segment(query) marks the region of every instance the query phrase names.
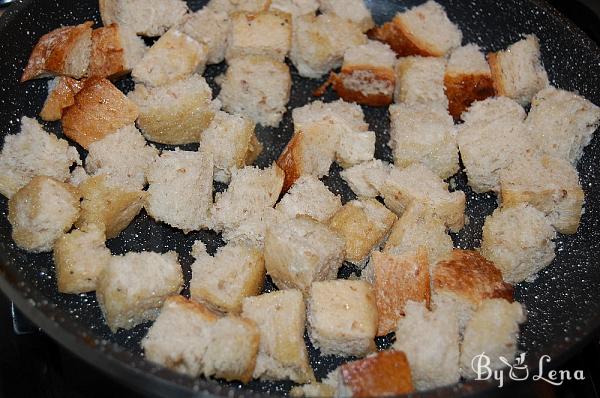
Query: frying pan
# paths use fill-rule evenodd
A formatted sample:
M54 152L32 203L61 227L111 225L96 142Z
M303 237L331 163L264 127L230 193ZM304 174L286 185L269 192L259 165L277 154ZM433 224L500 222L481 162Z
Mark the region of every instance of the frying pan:
M93 294L65 295L57 292L51 254L30 254L17 248L10 236L11 229L7 219L7 200L0 198L0 288L32 321L69 350L137 390L152 396L257 396L265 393L284 394L292 383L254 381L247 385L192 378L180 375L144 360L139 344L151 323L142 324L129 331L110 332L103 319ZM578 167L583 188L586 194L585 212L577 235L557 237L556 260L538 275L534 282L517 286L514 297L527 306L529 320L522 328L519 344L520 349L527 352L526 363L534 370L541 356L547 353L553 360L546 367L559 365L585 343L600 328L600 177L595 166L600 162L600 140L597 136L588 147ZM552 84L578 93L600 105L600 50L588 37L544 2L537 0L524 1L512 0L438 0L464 32L464 41L479 44L486 52L504 48L525 33L536 33L540 39L543 60ZM37 116L46 96L46 81L38 81L20 85L18 81L32 47L41 35L55 28L88 20L100 21L96 0L69 1L65 0L42 1L24 0L14 5L0 20L0 57L2 64L0 79L0 118L3 135L18 132L20 116ZM196 238L203 240L211 253L224 243L218 234L208 231L184 234L163 224L156 223L142 212L119 237L106 243L114 254L143 250L160 251L174 250L179 253L187 284L191 276L189 251ZM478 247L483 220L498 204L494 194L475 194L469 188L463 172L453 178L458 188L466 192L468 224L461 232L452 236L456 246L463 248ZM269 165L280 153L292 134L291 112L288 111L278 129L258 128L257 133L265 148L256 163L261 166ZM387 109L365 108L366 121L377 134L376 157L390 161ZM422 2L417 0L366 0L376 22L381 23L391 19L396 12ZM292 66L293 84L289 110L313 100L310 93L324 81L299 78ZM490 392L495 386L492 381L463 383L421 394L430 397ZM317 376L322 377L341 363L341 359L331 356L322 356L309 344L310 360ZM339 168L335 164L324 182L346 202L355 196L339 176ZM226 70L222 64L208 67L206 76L216 95L218 91L213 78ZM358 270L344 264L338 276L345 277ZM133 83L127 79L116 83L125 91L132 89ZM47 123L46 128L62 136L59 123ZM388 347L392 341L382 337L377 342L380 348ZM195 10L202 6L203 1L190 1L190 7ZM275 288L267 277L265 292ZM329 92L324 100L332 100L336 97ZM216 184L214 189L223 190L224 186Z

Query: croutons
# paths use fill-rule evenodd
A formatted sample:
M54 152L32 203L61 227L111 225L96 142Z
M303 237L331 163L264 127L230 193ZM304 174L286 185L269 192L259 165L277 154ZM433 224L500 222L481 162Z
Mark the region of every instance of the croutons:
M324 13L336 14L338 16L358 25L363 32L365 32L372 28L374 24L370 11L366 6L363 0L319 0L320 6L320 11Z
M271 207L256 208L250 212L234 227L224 230L222 235L225 242L240 243L249 246L257 247L262 250L264 246L265 235L269 227L283 221L286 217L285 215Z
M356 195L360 197L373 198L379 195L382 186L392 170L393 166L378 159L373 160L355 165L340 172L342 178Z
M226 56L228 61L238 56L251 55L256 55L268 57L283 62L289 51L291 45L292 29L291 16L285 13L274 11L254 13L241 12L235 13L231 16L231 29Z
M411 104L418 103L428 105L436 104L445 109L448 107L448 99L445 94L444 89L444 80L446 61L444 58L425 57L412 56L399 59L395 67L396 79L394 98L396 103L407 103Z
M188 35L198 42L205 45L207 50L207 64L216 64L223 61L228 44L228 39L231 27L231 22L228 13L210 9L209 7L205 7L193 13L188 15L179 26L178 30Z
M83 82L66 76L58 76L53 79L48 81L48 94L42 109L40 112L40 117L46 121L56 121L61 119L63 109L68 107L74 104L75 95L80 91L83 86Z
M92 33L92 47L87 76L110 77L117 77L129 73L133 68L142 58L146 50L146 46L143 40L137 36L134 32L125 26L120 26L116 24L112 24L107 26L95 29Z
M376 334L378 314L373 291L370 285L364 281L356 280L332 280L334 281L314 282L311 287L308 302L308 312L309 334L312 342L320 351L322 355L363 356L376 350L374 339Z
M320 180L313 176L301 176L292 186L276 206L277 210L283 213L288 217L293 218L299 215L306 215L311 217L320 222L325 222L331 218L342 206L340 197L332 193Z
M230 13L237 11L250 12L259 12L266 11L269 7L271 0L210 0L206 6L206 7L211 9L220 11Z
M269 9L284 12L296 17L308 14L314 14L319 8L319 4L318 0L271 0Z
M18 247L31 252L44 252L51 251L56 240L64 233L68 231L79 217L80 209L79 205L80 193L76 188L47 176L36 176L14 194L8 202L8 219L12 227L12 237Z
M163 35L167 30L178 23L184 16L188 10L186 2L181 0L99 0L99 5L102 21L105 26L115 23L126 26L134 31L138 35L154 37Z

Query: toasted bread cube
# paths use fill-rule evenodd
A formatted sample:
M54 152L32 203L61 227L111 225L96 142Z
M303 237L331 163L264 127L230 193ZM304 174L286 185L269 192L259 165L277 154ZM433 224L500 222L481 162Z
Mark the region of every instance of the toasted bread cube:
M296 290L285 290L263 294L259 296L248 297L243 300L243 309L242 316L255 322L260 331L260 344L253 377L268 380L278 380L289 379L298 383L314 382L314 376L308 360L308 356L303 336L305 327L306 311L302 294Z
M525 203L508 208L497 208L492 215L486 218L484 225L480 253L496 265L502 273L504 281L515 284L525 280L550 264L554 258L556 232L544 214L532 206Z
M281 199L276 208L288 217L293 218L299 215L306 215L311 217L320 222L325 222L331 218L342 206L340 197L331 192L320 180L313 176L301 176Z
M95 291L98 277L110 260L111 252L105 245L106 239L103 226L92 224L85 226L84 230L75 230L60 237L54 244L53 258L55 263L58 292L74 294Z
M380 193L381 188L388 177L393 165L391 165L378 159L373 159L373 160L359 164L343 170L340 174L343 180L346 181L353 192L359 197L372 198L377 197Z
M228 44L228 39L231 28L231 22L228 13L212 9L208 7L205 7L187 16L178 27L179 30L191 37L198 42L205 45L207 50L207 64L216 64L222 62L225 58L225 54Z
M93 22L88 21L82 24L74 26L66 26L58 28L42 36L38 41L31 52L27 66L25 68L21 77L21 83L33 79L59 75L68 76L77 79L81 78L86 74L91 51L91 39Z
M293 17L297 17L308 14L314 14L319 8L319 4L318 0L271 0L271 3L269 9L284 12L289 14Z
M228 61L238 56L253 55L265 56L283 62L290 49L292 32L291 16L285 13L274 11L254 13L241 12L235 13L231 16L231 24L232 24L226 56Z
M28 183L33 177L42 175L51 177L59 181L64 181L69 178L70 168L73 164L82 164L76 148L69 146L68 142L44 131L41 125L34 119L23 117L21 121L21 128L19 133L4 136L4 144L0 156L0 193L9 199L17 191Z
M385 42L401 57L416 55L425 56L441 57L460 45L462 40L462 33L456 24L450 21L443 7L436 2L430 0L423 4L411 8L401 13L396 14L392 21L386 23L380 27L376 28L371 32L372 38Z
M500 369L507 365L499 359L502 357L511 364L517 354L517 341L519 333L519 325L526 321L526 311L520 303L516 302L511 303L502 299L489 299L482 303L469 322L464 332L461 347L460 363L462 376L468 379L476 378L476 374L471 366L476 357L484 353L490 359L489 367L494 370Z
M474 44L469 44L455 49L451 54L447 64L444 79L445 92L449 102L448 108L449 112L455 120L459 120L463 112L467 110L473 102L482 100L495 95L490 69L485 57L478 46Z
M181 0L99 0L99 5L102 21L105 26L115 23L125 26L133 30L136 34L144 36L154 37L163 35L168 29L180 22L188 10L186 2Z
M447 62L444 58L424 57L412 56L399 59L395 67L396 79L394 98L396 103L407 103L411 104L418 103L428 105L438 105L445 109L448 107L448 99L445 94L444 89L444 79L446 63Z
M192 265L192 279L190 283L190 291L192 300L204 303L210 307L222 312L241 313L243 298L257 295L261 291L265 274L265 270L263 254L259 249L243 245L229 244L220 248L213 258L204 251L194 247L196 261Z
M135 122L139 114L138 106L130 100L116 87L109 81L103 78L93 77L85 80L81 89L74 97L74 104L63 110L61 122L65 135L86 149L93 143L113 133L119 129Z
M61 119L63 109L68 107L74 104L75 95L80 91L83 86L83 82L66 76L58 76L53 79L48 81L48 95L41 111L40 112L40 117L46 121L56 121Z
M355 265L362 266L366 263L372 251L378 248L383 242L397 218L395 214L389 210L375 199L367 199L365 200L354 200L347 203L337 211L329 221L330 228L339 234L345 240L345 260Z
M583 150L590 142L595 131L600 124L600 108L584 98L574 93L550 87L538 92L533 98L530 111L525 122L528 131L532 136L536 146L548 154L565 159L576 165L583 154Z
M148 193L141 190L133 190L109 185L108 181L104 175L90 177L80 184L79 188L82 195L81 210L81 214L75 225L83 229L90 225L97 225L103 228L108 239L116 237L120 232L126 228L140 211L144 205Z
M345 52L349 48L367 43L367 38L362 32L360 26L334 14L321 14L317 16L309 14L295 18L293 26L292 43L289 57L301 76L311 78L319 78L331 70L341 66Z
M463 330L473 313L484 300L491 298L502 298L509 301L513 300L513 289L511 285L504 282L502 278L502 274L495 264L487 260L476 251L456 249L451 252L451 255L436 264L432 270L433 307L440 311L454 311L458 317L459 327Z
M61 235L69 230L78 218L80 213L79 199L81 195L78 189L48 176L36 176L14 194L8 202L8 219L12 227L12 238L19 247L27 251L36 253L51 251L55 242Z
M497 95L511 98L523 106L528 104L536 93L549 85L547 73L541 61L539 41L535 34L525 35L525 38L509 46L506 50L488 54L487 58L491 70L491 74L495 91Z
M329 227L307 216L299 216L270 226L267 230L264 243L265 268L279 289L298 289L307 293L312 282L326 280L335 279L339 268L344 260L344 240Z
M135 34L132 30L125 26L120 26L114 23L107 26L95 29L92 33L92 47L87 76L112 77L117 77L129 73L133 68L142 58L147 49L144 41Z
M389 110L391 123L390 134L390 146L393 151L395 166L402 168L418 162L423 163L442 179L446 179L457 173L460 168L456 132L452 118L443 107L435 105L413 104L402 103L390 106Z
M321 12L334 14L358 25L363 32L365 32L374 27L374 23L370 11L366 6L364 0L319 0Z

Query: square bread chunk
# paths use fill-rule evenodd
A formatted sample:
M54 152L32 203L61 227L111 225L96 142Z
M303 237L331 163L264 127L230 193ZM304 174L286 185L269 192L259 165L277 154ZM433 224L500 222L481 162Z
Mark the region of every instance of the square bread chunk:
M286 111L286 106L289 100L291 85L291 76L288 66L282 62L263 56L241 56L230 60L227 71L221 81L221 90L219 94L219 98L223 105L223 109L230 113L236 113L248 116L256 122L264 126L277 127Z
M176 151L163 151L159 158L151 165L148 171L148 195L145 208L149 215L156 220L164 222L187 233L191 231L196 231L210 226L210 219L209 212L212 206L213 176L213 164L211 154L207 155L199 152L175 150Z
M374 23L370 12L365 4L364 0L319 0L320 6L320 11L323 13L337 14L336 15L358 25L363 32L365 32L374 27Z
M264 247L265 264L267 272L272 278L274 283L281 289L298 289L307 293L312 282L326 280L335 279L339 268L344 260L344 240L329 227L307 216L299 216L270 226L266 233Z
M144 36L154 37L163 35L168 29L180 22L188 10L186 2L181 0L99 0L99 5L102 21L105 26L115 23L126 26L133 30L136 34Z
M428 105L437 104L446 110L448 106L448 99L445 94L444 79L446 64L446 58L411 56L398 59L395 70L396 80L394 99L396 103L418 103Z
M98 278L96 293L98 303L104 315L107 324L114 334L119 328L130 329L140 323L156 318L165 299L170 296L179 293L183 286L183 276L176 252L171 251L163 254L151 252L130 252L124 255L112 257Z
M376 350L374 339L376 334L378 316L375 295L372 288L367 282L359 280L331 280L333 281L315 282L311 285L308 304L309 335L313 344L320 349L321 355L364 356Z
M228 39L231 28L231 21L227 12L218 11L205 7L195 12L187 15L180 24L177 29L191 37L198 42L205 45L207 50L207 64L216 64L222 62L225 58L225 54L228 44Z
M376 140L376 134L372 131L358 131L341 134L338 149L336 153L336 161L341 167L346 168L369 161L374 159Z
M461 347L460 364L462 376L468 379L476 378L476 374L471 365L475 356L485 353L490 360L490 368L494 370L503 368L505 364L498 358L503 357L511 364L517 354L517 342L519 334L519 325L526 321L526 311L520 303L516 302L511 303L502 299L490 299L483 302L468 323L464 333Z
M134 31L125 26L121 26L113 23L113 24L92 30L92 47L88 69L87 76L112 77L117 78L130 72L133 68L142 58L147 49L146 45L142 39L136 35Z
M250 213L240 222L235 227L224 230L222 236L226 242L242 244L249 246L255 247L261 250L264 248L264 242L267 231L271 225L275 225L281 222L287 218L283 213L271 207L259 209Z
M423 4L416 6L396 15L393 20L384 24L380 27L375 28L371 33L372 38L388 43L391 47L400 57L404 57L413 55L441 57L453 49L461 45L462 33L456 24L449 19L444 8L435 1L430 0Z
M386 162L374 158L373 160L355 165L340 172L342 179L348 184L351 189L358 197L371 198L377 197L380 193L381 188L388 177L393 166Z
M243 300L243 309L242 316L255 322L260 331L260 343L259 350L253 377L268 380L280 380L289 379L297 383L306 383L315 381L314 375L309 363L304 338L306 311L302 294L297 290L285 290L263 294L259 296L248 297Z
M56 121L61 119L63 109L68 107L74 104L74 100L76 93L80 91L83 86L83 82L66 76L58 76L53 79L48 81L48 93L42 109L39 114L42 120L47 121Z
M360 266L364 266L372 251L378 248L386 238L392 226L397 219L396 215L375 199L365 199L363 200L354 200L347 203L337 211L329 221L329 227L343 238L345 242L345 260L353 264Z
M46 132L36 120L28 117L21 117L21 127L19 133L5 135L4 142L0 156L0 193L8 198L25 185L35 176L48 176L60 181L65 181L69 178L71 165L81 164L78 151L63 139L59 139L56 135Z
M490 67L494 87L497 95L511 98L524 106L528 104L536 93L549 85L547 73L541 61L539 41L535 34L525 35L523 39L509 46L506 50L488 54L487 58Z
M551 263L554 258L556 232L545 215L534 207L524 203L508 208L500 208L495 210L493 214L485 219L480 252L485 257L496 265L501 270L504 281L514 284L524 281Z
M77 229L58 238L54 245L53 257L55 265L57 283L59 292L73 294L95 291L98 277L110 260L111 252L105 245L106 238L103 227L93 224L85 226L82 230Z
M206 7L211 9L229 13L229 14L237 11L248 12L260 12L268 10L271 0L210 0Z
M35 253L51 251L56 240L71 228L74 222L78 219L80 212L79 200L81 195L78 189L70 185L46 176L36 176L14 194L8 202L8 219L12 227L12 238L21 249Z
M318 100L309 103L292 111L292 115L295 131L300 131L311 125L325 122L331 125L330 129L344 129L352 131L368 131L369 126L364 119L364 114L362 108L357 104L339 99L335 101L326 103Z
M405 316L399 319L396 331L396 340L392 349L404 352L410 364L412 379L415 389L419 391L431 390L439 387L456 383L460 380L459 361L459 329L456 314L452 311L441 310L429 311L423 303L409 301L405 307Z
M324 183L314 176L306 175L299 178L277 204L276 209L284 214L289 218L293 218L299 215L306 215L311 217L320 222L327 222L342 206L340 197L331 192Z
M319 0L271 0L269 9L284 12L292 15L292 17L297 17L308 14L314 14L319 8Z
M283 62L289 52L291 45L292 30L291 15L276 11L270 11L266 12L256 13L239 12L231 15L231 28L226 56L228 61L238 56L249 55L256 55L268 57L278 61Z
M442 179L446 179L457 173L460 168L456 132L452 118L448 113L446 109L436 104L431 105L402 103L390 106L390 146L393 152L395 166L402 168L418 162L423 163Z

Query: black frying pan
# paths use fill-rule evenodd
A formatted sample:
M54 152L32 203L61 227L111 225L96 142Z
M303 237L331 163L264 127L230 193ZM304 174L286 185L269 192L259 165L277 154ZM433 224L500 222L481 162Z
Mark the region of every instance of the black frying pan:
M212 395L251 396L266 392L277 394L286 392L292 383L253 382L243 388L238 384L187 378L144 361L139 345L149 326L149 322L130 330L112 334L105 324L93 294L67 295L57 293L51 254L29 254L17 248L10 238L11 229L7 219L7 201L2 197L0 204L0 287L28 317L63 345L81 357L140 391L156 396L175 395L181 396ZM600 162L600 139L596 138L587 148L579 167L582 184L586 194L585 212L578 235L557 238L557 259L531 283L516 287L516 299L527 306L529 319L522 329L520 348L527 352L527 364L534 368L543 354L551 355L554 367L566 359L600 328L600 176L594 167ZM536 33L541 40L543 60L552 82L558 87L577 91L595 103L600 105L600 49L578 29L542 1L492 0L437 0L445 6L451 19L459 24L464 34L464 42L475 42L487 50L499 50L519 39L521 33ZM46 95L46 81L37 81L21 85L18 81L33 45L41 35L61 25L75 24L91 19L99 23L97 0L73 1L62 0L48 1L25 0L14 5L0 20L0 58L2 62L0 81L0 118L3 135L18 132L20 116L37 116ZM119 237L107 243L114 254L145 250L159 251L176 250L180 255L187 281L190 277L190 247L196 239L202 239L211 252L223 243L219 235L209 232L185 234L153 221L143 212ZM467 192L469 225L453 238L457 246L464 248L478 247L484 217L492 212L496 205L496 197L490 194L475 194L467 187L465 174L461 173L456 177L458 188ZM257 135L266 148L256 163L262 166L270 164L282 150L292 133L291 112L287 112L279 129L260 128ZM366 119L377 134L376 157L390 161L387 109L364 108ZM396 12L421 1L366 0L377 23L390 20ZM323 81L303 79L295 75L289 109L300 106L313 99L310 94ZM426 396L462 395L488 391L496 387L490 382L471 382L422 394ZM336 357L321 357L309 344L310 360L319 378L342 362ZM339 169L334 165L325 183L345 201L353 199L353 194L339 177ZM220 65L208 67L206 75L216 94L218 89L212 80L225 69ZM344 265L340 272L340 277L346 277L356 270ZM117 84L126 91L132 88L131 80L123 80ZM46 125L52 132L61 132L58 122ZM191 1L191 9L198 9L203 1ZM379 347L388 347L391 341L379 339ZM266 290L274 288L267 279ZM335 99L330 92L326 100Z

